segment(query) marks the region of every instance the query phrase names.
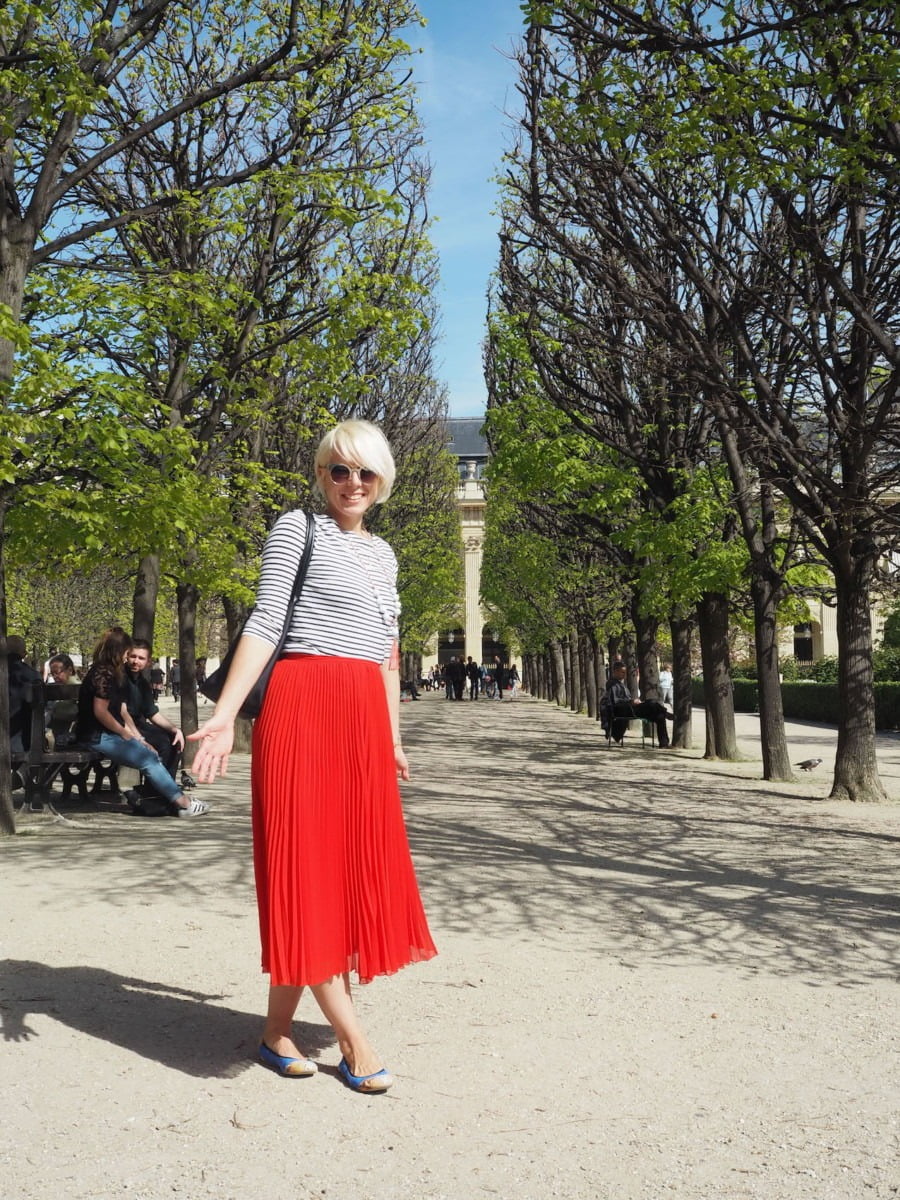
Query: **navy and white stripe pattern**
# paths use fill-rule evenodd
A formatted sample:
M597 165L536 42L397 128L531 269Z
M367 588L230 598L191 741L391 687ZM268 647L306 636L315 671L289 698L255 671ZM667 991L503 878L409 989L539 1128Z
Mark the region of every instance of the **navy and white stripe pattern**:
M357 658L380 662L389 658L401 607L396 589L397 565L393 551L383 539L345 532L330 516L315 514L316 536L309 567L285 647L286 652ZM255 608L243 631L276 646L280 636L305 538L306 514L298 509L278 518L265 543Z

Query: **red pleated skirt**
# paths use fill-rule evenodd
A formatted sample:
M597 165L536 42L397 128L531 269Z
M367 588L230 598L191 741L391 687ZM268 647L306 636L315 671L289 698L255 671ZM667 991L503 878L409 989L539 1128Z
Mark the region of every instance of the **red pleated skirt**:
M263 966L273 985L311 985L353 970L361 983L435 955L413 868L401 806L385 690L379 665L358 659L290 654L276 663L253 735L252 770L254 856Z

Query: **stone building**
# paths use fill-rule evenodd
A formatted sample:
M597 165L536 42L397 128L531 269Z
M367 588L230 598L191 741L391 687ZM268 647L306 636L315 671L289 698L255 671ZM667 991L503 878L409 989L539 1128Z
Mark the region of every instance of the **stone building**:
M491 662L498 652L506 662L509 650L496 640L496 636L486 623L486 615L481 607L480 586L486 503L483 481L484 470L489 456L487 443L482 433L483 418L450 419L446 422L448 437L447 447L458 461L459 481L456 497L460 520L464 551L465 585L463 624L437 632L433 652L423 656L423 671L435 663L446 663L451 657L470 656L478 662Z

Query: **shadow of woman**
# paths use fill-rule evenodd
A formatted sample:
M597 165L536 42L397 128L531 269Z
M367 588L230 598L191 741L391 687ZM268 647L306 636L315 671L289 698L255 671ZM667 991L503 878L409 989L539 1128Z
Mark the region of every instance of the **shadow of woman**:
M262 1022L260 1013L247 1013L213 1003L226 997L124 976L95 967L53 967L32 961L6 960L0 976L0 1013L3 1040L26 1042L40 1035L26 1023L30 1014L45 1014L80 1032L121 1047L170 1068L200 1078L234 1078L254 1063ZM313 1058L334 1041L330 1026L297 1023L299 1041Z

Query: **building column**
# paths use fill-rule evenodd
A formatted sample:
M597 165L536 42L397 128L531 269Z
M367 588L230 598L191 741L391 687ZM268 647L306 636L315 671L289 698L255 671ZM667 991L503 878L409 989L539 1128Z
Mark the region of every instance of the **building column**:
M481 662L483 620L480 602L480 579L483 538L474 534L465 539L465 656L471 656L477 663Z

